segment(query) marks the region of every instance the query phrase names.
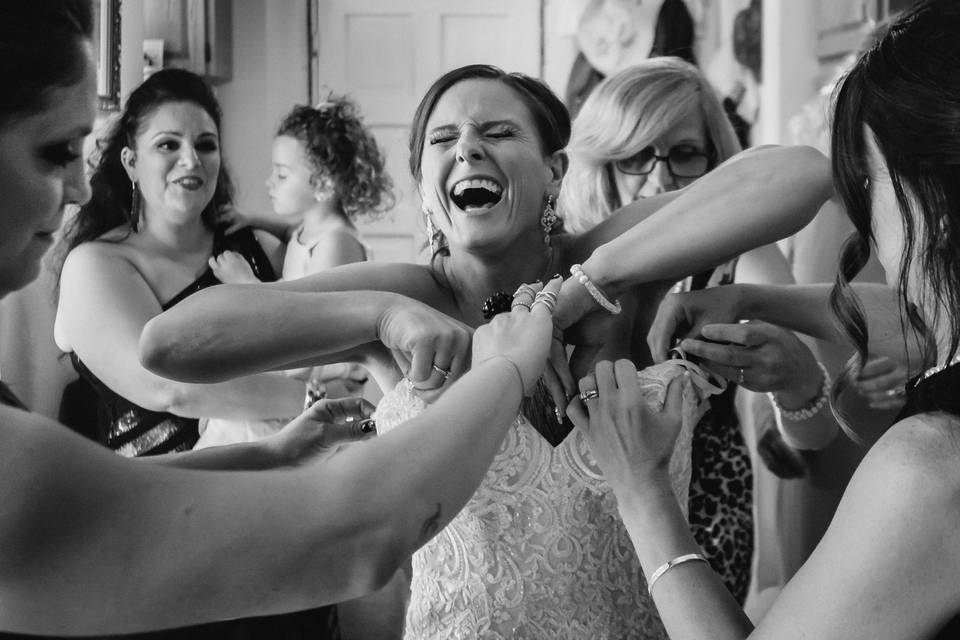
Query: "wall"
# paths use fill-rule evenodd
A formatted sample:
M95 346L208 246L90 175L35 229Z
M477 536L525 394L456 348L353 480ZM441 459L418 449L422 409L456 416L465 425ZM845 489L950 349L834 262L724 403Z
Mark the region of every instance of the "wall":
M225 114L222 135L224 153L237 189L237 204L243 211L270 212L265 185L271 167L270 148L274 130L280 119L294 104L308 102L307 16L306 0L286 0L282 2L269 2L265 0L233 0L233 79L216 87Z

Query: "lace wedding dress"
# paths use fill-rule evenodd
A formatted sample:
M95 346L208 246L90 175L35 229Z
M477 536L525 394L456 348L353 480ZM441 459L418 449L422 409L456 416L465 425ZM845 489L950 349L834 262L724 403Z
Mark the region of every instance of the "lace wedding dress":
M552 447L522 415L515 420L476 493L452 522L413 556L412 594L406 618L406 640L460 639L630 639L667 638L647 590L643 574L609 488L578 429L574 429L558 447ZM684 508L690 479L690 448L692 428L706 408L702 399L712 391L710 383L694 374L699 399L684 408L684 423L670 466L674 490ZM405 379L381 399L375 420L381 433L422 412L426 406ZM674 360L640 372L641 385L648 402L662 406L666 383L688 365Z

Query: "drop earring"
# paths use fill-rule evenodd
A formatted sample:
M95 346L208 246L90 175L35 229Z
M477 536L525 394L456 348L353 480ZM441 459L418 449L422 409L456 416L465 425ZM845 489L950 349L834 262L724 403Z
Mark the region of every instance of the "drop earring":
M138 232L142 215L143 204L141 191L136 181L131 180L131 202L129 220L130 228L134 233Z
M546 203L540 219L540 223L541 227L544 232L544 243L550 246L550 232L557 223L559 219L554 208L554 202L555 200L553 195L548 194L546 198Z
M425 205L421 207L425 220L426 232L431 251L431 255L435 255L440 248L439 233L432 219L432 215Z

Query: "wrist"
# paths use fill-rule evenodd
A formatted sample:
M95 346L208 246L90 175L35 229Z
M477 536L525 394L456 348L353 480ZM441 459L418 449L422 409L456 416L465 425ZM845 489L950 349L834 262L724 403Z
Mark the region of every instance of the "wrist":
M505 379L514 380L519 380L521 390L526 388L524 378L519 365L510 358L505 355L500 354L491 356L483 360L473 367L476 368L482 366L490 367L495 366L500 368L505 371ZM509 384L507 388L512 388L513 384Z
M620 505L631 510L644 510L653 505L661 503L664 499L675 502L676 498L669 473L669 463L665 463L632 470L629 477L619 478L611 477L607 478Z

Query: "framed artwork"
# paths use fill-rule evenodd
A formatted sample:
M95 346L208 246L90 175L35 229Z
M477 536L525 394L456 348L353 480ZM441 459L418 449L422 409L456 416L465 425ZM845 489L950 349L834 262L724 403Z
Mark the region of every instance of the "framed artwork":
M95 19L94 40L94 53L97 66L97 89L100 111L119 111L120 77L120 53L121 35L120 10L121 0L94 0L93 5Z

